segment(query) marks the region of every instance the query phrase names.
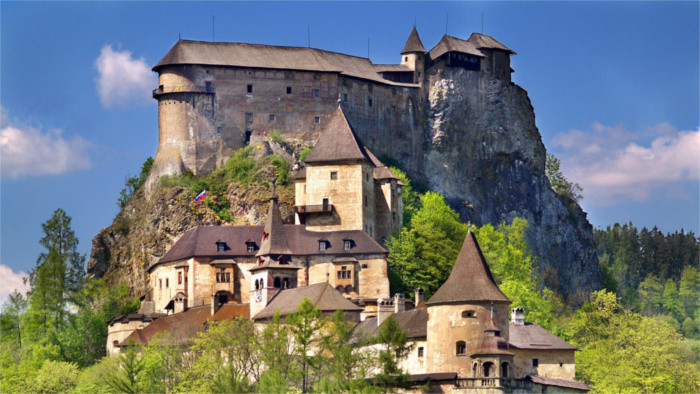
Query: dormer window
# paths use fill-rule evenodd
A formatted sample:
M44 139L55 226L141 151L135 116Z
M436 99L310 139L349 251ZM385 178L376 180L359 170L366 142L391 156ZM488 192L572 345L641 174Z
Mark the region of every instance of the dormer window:
M329 246L329 242L325 240L319 240L319 251L323 251L327 250Z
M350 250L354 245L354 244L353 240L349 239L347 239L343 241L344 250Z
M217 241L216 243L217 247L217 252L224 252L229 249L226 243L226 242L221 241Z
M249 241L247 242L246 243L246 248L247 252L253 252L256 250L256 246L255 242Z

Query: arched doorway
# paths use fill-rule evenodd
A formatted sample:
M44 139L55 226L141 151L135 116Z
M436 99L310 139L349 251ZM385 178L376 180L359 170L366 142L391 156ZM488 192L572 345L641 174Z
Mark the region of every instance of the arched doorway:
M494 364L491 362L487 362L483 364L482 369L483 377L490 377L494 374L493 367L494 369Z
M507 362L503 362L501 365L501 377L508 377L509 373L509 366Z

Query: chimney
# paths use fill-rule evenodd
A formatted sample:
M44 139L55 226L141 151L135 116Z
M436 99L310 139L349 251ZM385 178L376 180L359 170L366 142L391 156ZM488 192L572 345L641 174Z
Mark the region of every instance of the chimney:
M511 317L512 319L512 323L516 325L523 325L525 324L524 319L524 309L522 308L513 308Z
M424 292L422 288L417 288L415 291L415 304L416 306L420 303L424 301Z
M393 303L393 299L381 298L377 300L377 325L380 326L386 319L388 317L394 312Z
M396 295L395 293L394 304L394 313L404 312L405 310L405 297L403 293L397 293Z

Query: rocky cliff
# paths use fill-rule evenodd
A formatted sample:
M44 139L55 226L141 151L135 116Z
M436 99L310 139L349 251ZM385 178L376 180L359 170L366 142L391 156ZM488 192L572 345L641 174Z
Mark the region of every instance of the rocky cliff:
M513 83L460 69L448 68L430 77L429 84L427 121L421 177L435 190L441 193L460 214L462 219L479 225L487 223L497 224L518 217L526 218L530 224L527 236L534 253L538 257L539 271L547 285L553 286L573 303L580 303L588 291L599 287L601 274L593 241L592 227L577 204L564 200L553 191L545 174L546 151L535 123L534 111L526 91Z

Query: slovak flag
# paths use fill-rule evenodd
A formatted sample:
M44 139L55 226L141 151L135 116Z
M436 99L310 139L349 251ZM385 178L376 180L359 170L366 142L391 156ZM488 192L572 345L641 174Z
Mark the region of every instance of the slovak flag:
M196 197L195 202L198 203L203 200L206 199L206 190L204 190Z

